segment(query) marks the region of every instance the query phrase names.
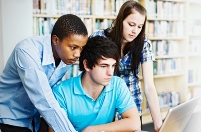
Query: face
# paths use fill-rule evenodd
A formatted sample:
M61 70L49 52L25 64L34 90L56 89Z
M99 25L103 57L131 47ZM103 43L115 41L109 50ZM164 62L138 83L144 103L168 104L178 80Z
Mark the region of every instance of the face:
M141 31L144 24L145 18L145 17L146 16L142 15L136 11L133 11L135 12L131 14L126 17L123 22L123 36L122 40L124 44L125 43L133 41L138 35Z
M57 59L61 59L65 64L71 64L75 63L80 56L80 54L84 45L85 46L86 42L87 44L88 36L85 36L73 34L74 35L69 35L71 36L64 38L61 42L59 39L55 34L53 37L53 43L54 47L53 52L55 60Z
M97 64L91 69L86 69L86 72L88 72L92 82L95 84L93 85L105 86L109 84L110 80L114 73L114 71L116 64L116 60L111 58L105 58L103 59L99 59L98 64Z

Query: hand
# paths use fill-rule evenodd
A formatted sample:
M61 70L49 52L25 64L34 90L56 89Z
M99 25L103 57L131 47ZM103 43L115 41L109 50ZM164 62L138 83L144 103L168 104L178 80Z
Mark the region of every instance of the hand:
M154 126L155 132L159 132L161 126L159 127L155 127Z

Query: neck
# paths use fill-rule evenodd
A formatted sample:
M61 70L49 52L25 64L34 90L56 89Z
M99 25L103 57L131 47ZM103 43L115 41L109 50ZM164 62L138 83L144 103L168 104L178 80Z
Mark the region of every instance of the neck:
M52 45L52 49L53 55L55 62L55 66L57 67L61 61L61 60L58 56L54 48L54 45Z
M104 88L104 86L96 83L92 80L90 76L85 72L82 77L81 81L82 85L84 91L95 100L97 99L103 90Z
M61 61L61 59L59 58L55 60L55 66L57 67Z

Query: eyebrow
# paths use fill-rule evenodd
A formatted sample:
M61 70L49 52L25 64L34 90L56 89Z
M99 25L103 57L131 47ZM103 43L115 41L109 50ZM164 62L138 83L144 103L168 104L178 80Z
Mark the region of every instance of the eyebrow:
M110 65L106 63L99 63L101 64L97 64L100 65ZM116 63L112 64L114 65L118 64Z
M69 44L69 47L78 47L83 48L83 46L81 46L74 44Z
M128 22L130 23L137 24L134 22ZM145 24L143 23L144 24L138 24L142 26Z

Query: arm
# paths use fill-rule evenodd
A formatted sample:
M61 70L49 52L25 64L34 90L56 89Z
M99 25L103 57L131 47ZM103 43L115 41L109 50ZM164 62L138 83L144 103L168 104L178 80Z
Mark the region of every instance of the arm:
M158 132L162 124L162 120L160 110L158 98L156 90L153 79L153 62L151 61L147 62L146 62L142 64L142 71L144 84L145 94L146 97L148 102L151 114L154 124L154 128L156 132Z
M46 121L54 130L55 131L64 132L71 131L71 132L75 131L75 130L72 125L68 119L66 114L63 109L61 109L53 94L46 75L43 71L41 66L41 62L36 51L32 50L26 51L22 49L20 49L16 52L15 57L15 59L17 67L18 72L21 80L22 80L23 86L29 98L33 104Z
M122 113L121 115L123 119L115 121L116 122L112 122L107 124L92 126L90 126L84 129L82 132L110 132L114 131L115 132L119 131L128 132L133 132L137 130L140 130L141 126L140 120L137 109L138 108L134 107Z

